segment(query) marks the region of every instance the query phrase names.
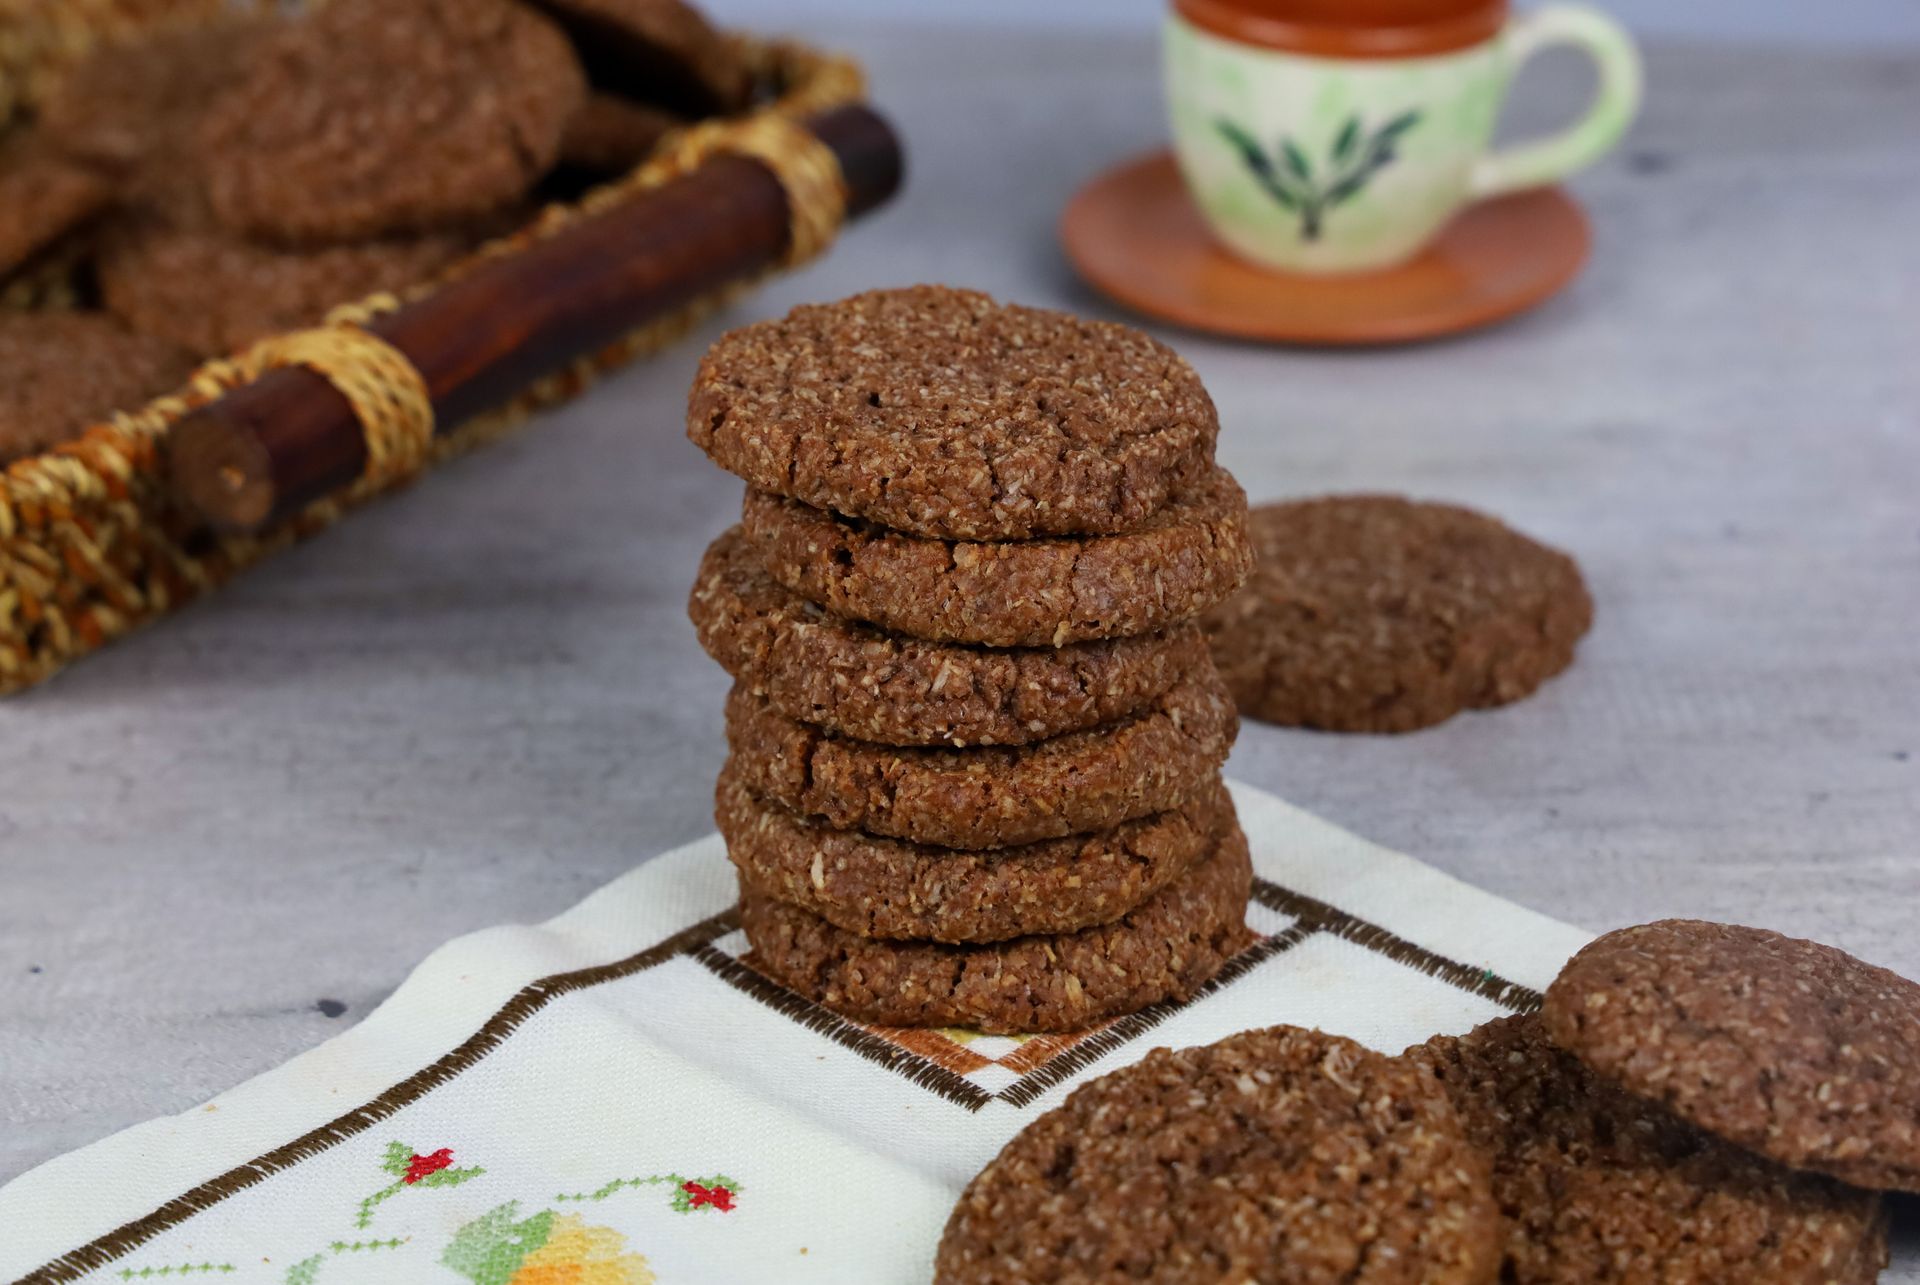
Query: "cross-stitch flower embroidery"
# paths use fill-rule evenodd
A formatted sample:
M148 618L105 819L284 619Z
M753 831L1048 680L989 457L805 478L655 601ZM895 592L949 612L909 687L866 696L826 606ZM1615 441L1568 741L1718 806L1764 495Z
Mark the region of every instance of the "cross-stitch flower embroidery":
M641 1254L626 1252L625 1238L613 1228L589 1225L579 1215L560 1215L548 1210L520 1220L518 1202L507 1202L460 1229L440 1261L478 1285L655 1285L656 1277Z

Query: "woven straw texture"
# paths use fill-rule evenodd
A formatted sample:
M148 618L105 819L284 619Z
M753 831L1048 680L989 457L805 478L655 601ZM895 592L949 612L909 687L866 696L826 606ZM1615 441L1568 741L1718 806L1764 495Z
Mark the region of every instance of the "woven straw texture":
M534 410L578 396L598 374L657 351L757 283L743 282L710 294L533 384L496 411L436 437L421 379L401 355L357 324L406 301L389 295L343 303L320 328L265 339L249 351L202 366L179 392L115 415L75 440L0 471L0 696L37 684L73 660L207 592L260 559L325 529L354 506L409 482L423 469L504 435ZM271 368L298 364L320 372L346 396L367 435L369 467L357 482L256 536L215 536L172 502L160 471L164 438L180 418ZM793 226L784 267L799 263L828 247L844 215L844 191L833 154L793 120L862 98L865 84L857 64L791 43L738 36L739 47L761 80L780 87L776 99L751 116L699 124L664 142L647 164L571 205L550 206L513 235L482 248L439 279L448 281L476 262L517 252L582 218L683 175L717 150L746 154L767 163L787 190ZM20 104L34 102L70 63L96 42L136 39L160 25L194 21L233 7L218 0L0 0L0 132ZM64 307L71 296L54 274L8 291L0 308ZM408 293L408 300L432 292L431 284Z

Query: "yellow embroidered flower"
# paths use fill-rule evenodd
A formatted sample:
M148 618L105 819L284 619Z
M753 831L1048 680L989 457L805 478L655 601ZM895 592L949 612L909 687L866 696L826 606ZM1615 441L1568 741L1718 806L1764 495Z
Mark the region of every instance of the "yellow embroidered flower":
M656 1277L641 1254L626 1252L625 1238L613 1228L587 1225L578 1215L555 1216L546 1243L527 1255L510 1278L509 1285L654 1285Z

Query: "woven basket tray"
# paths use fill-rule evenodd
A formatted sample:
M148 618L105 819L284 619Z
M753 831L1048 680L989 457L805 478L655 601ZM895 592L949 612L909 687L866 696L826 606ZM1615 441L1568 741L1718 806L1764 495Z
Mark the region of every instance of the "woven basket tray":
M203 366L180 393L114 415L75 441L10 464L0 475L0 696L36 684L76 658L196 598L263 557L323 530L354 505L405 484L413 472L502 435L535 409L578 396L598 374L660 349L754 282L717 291L530 386L498 410L433 439L405 468L384 467L257 535L214 535L174 502L160 472L161 447L171 427L189 413L257 375L270 362L245 354ZM737 137L744 152L764 154L769 127L861 99L865 87L857 64L791 43L739 36L738 45L763 82L776 87L774 99L753 115L697 127L695 139L669 140L638 171L571 204L548 207L516 234L484 247L439 279L443 284L475 264L517 252L583 216L677 178ZM235 7L220 0L0 0L0 127L57 82L61 71L98 41L136 39L159 25L203 20ZM39 309L66 307L72 298L56 275L13 287L0 301L0 308ZM790 187L797 242L801 220L822 221ZM407 294L410 301L434 290L428 285ZM824 243L816 225L808 242Z

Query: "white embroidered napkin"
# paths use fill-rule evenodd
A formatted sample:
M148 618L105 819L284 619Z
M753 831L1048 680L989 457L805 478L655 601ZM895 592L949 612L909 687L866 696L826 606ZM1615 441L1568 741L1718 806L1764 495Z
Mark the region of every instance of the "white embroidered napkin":
M1163 1005L1083 1034L1024 1039L870 1028L845 1021L770 983L741 963L732 873L717 835L649 862L545 925L486 929L442 947L358 1027L193 1111L144 1124L46 1164L0 1189L0 1279L45 1283L209 1276L260 1284L650 1285L782 1282L925 1282L948 1209L968 1179L1020 1128L1083 1080L1139 1059L1152 1046L1204 1044L1244 1028L1283 1022L1322 1027L1389 1051L1529 1005L1587 936L1370 844L1248 786L1234 787L1258 877L1249 922L1262 936L1188 1005Z

